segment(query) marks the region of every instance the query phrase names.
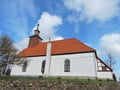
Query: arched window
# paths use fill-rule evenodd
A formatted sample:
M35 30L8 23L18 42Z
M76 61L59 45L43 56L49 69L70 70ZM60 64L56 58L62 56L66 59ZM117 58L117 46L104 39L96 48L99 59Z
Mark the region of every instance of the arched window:
M43 59L42 64L41 70L42 74L43 74L45 70L45 65L46 61L44 60Z
M8 76L10 76L11 69L9 68L8 67L6 74Z
M27 66L27 61L25 61L23 65L23 67L22 72L26 72Z
M67 58L64 62L64 72L70 72L70 60L68 59Z

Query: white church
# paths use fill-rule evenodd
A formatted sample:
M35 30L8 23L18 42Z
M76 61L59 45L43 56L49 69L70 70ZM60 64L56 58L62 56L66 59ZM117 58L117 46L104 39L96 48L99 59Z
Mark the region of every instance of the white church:
M29 43L28 47L22 51L18 54L18 58L25 58L26 60L22 66L18 65L13 65L12 68L11 72L11 76L15 76L32 77L70 77L92 79L109 79L113 80L113 70L106 64L97 56L96 50L88 46L74 38L67 39L63 40L50 41L50 40L47 42L42 42L42 38L39 35L40 31L38 29L34 30L34 35L32 36L30 36Z

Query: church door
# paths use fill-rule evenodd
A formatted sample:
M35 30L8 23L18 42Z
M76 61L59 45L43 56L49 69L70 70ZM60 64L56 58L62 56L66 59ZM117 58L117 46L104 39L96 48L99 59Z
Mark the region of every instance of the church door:
M43 75L45 71L45 65L46 61L44 61L46 60L42 61L42 64L41 71Z

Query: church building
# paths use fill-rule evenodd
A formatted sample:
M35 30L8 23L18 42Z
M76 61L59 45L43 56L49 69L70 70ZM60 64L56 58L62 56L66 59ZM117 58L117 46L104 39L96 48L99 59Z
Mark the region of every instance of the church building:
M106 64L97 56L96 50L86 45L78 40L74 38L72 38L61 40L50 41L50 40L47 42L43 42L41 37L39 35L40 31L38 29L34 30L34 35L32 36L30 36L29 41L28 47L19 53L17 58L22 58L26 59L26 60L21 67L21 65L13 65L12 68L11 72L11 76L33 77L70 77L92 79L109 79L113 80L113 70Z

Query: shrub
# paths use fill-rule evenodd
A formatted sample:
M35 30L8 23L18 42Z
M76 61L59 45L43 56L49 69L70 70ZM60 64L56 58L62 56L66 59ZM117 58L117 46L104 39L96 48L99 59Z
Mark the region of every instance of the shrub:
M58 80L62 79L60 78L62 77L57 77Z
M88 81L90 81L92 80L88 78Z

